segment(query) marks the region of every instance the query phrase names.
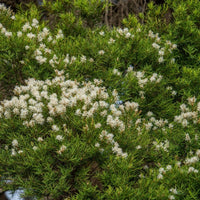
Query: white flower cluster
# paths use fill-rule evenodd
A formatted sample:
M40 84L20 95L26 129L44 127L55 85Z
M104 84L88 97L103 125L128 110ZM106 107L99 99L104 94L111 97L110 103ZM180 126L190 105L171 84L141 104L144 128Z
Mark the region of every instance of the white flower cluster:
M200 171L198 170L193 167L189 167L188 169L188 173L198 173Z
M160 150L161 149L165 151L166 152L168 152L169 145L169 141L167 140L163 141L165 142L160 142L154 141L153 144L155 146L156 150Z
M12 32L7 31L5 27L0 23L0 30L3 35L6 35L4 36L8 38L12 36Z
M172 166L171 165L167 165L166 168L167 169L161 168L159 168L159 173L157 177L157 179L163 179L163 174L166 174L167 171L171 171L172 170Z
M17 140L15 138L12 142L12 146L13 148L11 150L11 156L15 156L18 154L16 153L21 154L23 153L23 150L19 150L19 144ZM8 146L6 146L5 149L8 150Z
M188 158L185 159L185 164L188 165L194 164L198 162L200 157L200 150L198 150L200 149L196 150L196 156L195 156Z
M178 194L178 192L176 188L171 188L169 191L174 195L169 195L169 199L171 200L175 199L175 196L173 196Z
M113 74L116 75L121 76L121 71L120 73L118 69L113 69Z
M174 96L178 93L174 90L173 89L171 86L167 86L166 89L171 92L171 95Z
M119 35L125 37L126 39L133 38L134 38L134 35L130 33L128 28L123 28L125 29L119 28L117 30L118 35L117 33L117 37L119 37Z
M74 114L87 119L92 118L98 114L104 118L104 122L98 122L94 123L94 128L101 128L101 124L107 125L113 128L118 128L119 132L123 132L125 129L126 123L124 122L122 113L131 111L138 112L139 103L133 102L127 102L118 108L113 104L110 105L105 101L110 98L114 101L118 96L117 91L113 91L110 97L105 88L97 86L103 82L100 80L95 80L93 85L91 82L86 82L80 83L76 81L68 80L64 74L64 71L55 70L57 76L51 80L48 79L44 81L36 80L32 78L28 79L25 86L16 86L14 90L15 95L9 100L2 101L0 105L0 118L12 118L17 115L22 121L24 126L29 127L33 127L36 125L42 125L49 126L52 132L57 132L61 130L58 124L55 124L55 118L60 117L62 118L66 116L69 109L73 107L75 108ZM119 147L117 143L112 140L112 144L114 145L113 150L118 156L126 157L126 156ZM58 135L54 138L59 141L63 140L63 135ZM50 92L53 88L57 88L56 93ZM59 155L63 152L64 147L59 150ZM38 141L42 141L42 138L38 138ZM88 125L86 129L90 129ZM108 111L110 114L107 116Z
M145 72L143 71L132 71L132 68L129 67L127 71L128 73L127 72L126 76L131 73L132 74L137 78L139 87L142 88L144 88L145 85L149 83L156 83L154 84L160 83L163 77L161 76L163 75L158 75L157 73L153 73L153 75L149 78L148 79L145 75Z
M109 133L105 130L103 130L100 135L100 137L99 135L100 141L105 141L111 144L112 145L113 145L112 149L113 153L117 154L115 155L125 158L129 155L127 153L123 153L122 149L120 148L118 143L113 139L114 135L110 133ZM95 146L99 148L100 146L100 145L98 142Z
M38 42L42 42L43 40L47 38L47 35L48 37L50 33L48 28L44 27L42 31L38 33L37 40L38 38Z
M198 121L199 117L200 107L200 102L196 103L196 98L194 97L190 98L188 98L188 102L189 106L188 106L185 104L183 104L180 106L181 114L177 116L175 116L174 121L181 124L183 127L187 127L189 125L189 121L192 121L194 125L195 124L199 123ZM189 107L193 106L192 107L192 108Z
M13 16L12 13L11 9L6 7L3 3L0 3L0 13L4 14L5 15L6 13L7 16L11 16L11 19L14 20L15 18L14 14Z
M146 114L148 118L140 118L136 120L135 125L138 132L138 135L140 135L142 134L142 130L149 131L154 130L152 131L158 130L162 130L165 134L166 132L166 128L172 129L173 128L173 124L169 124L167 119L162 119L162 118L158 120L154 117L153 116L154 114L150 111ZM154 142L158 149L165 147L164 149L169 148L162 143L160 143L161 147L160 145Z
M27 22L23 25L22 30L23 32L27 32L28 30L32 30L32 27L31 27L29 22Z
M115 41L113 38L110 38L108 42L108 44L112 44L116 42Z
M164 56L166 51L168 50L171 54L173 52L171 51L177 48L177 45L176 44L172 44L170 40L169 42L168 39L165 44L166 47L162 47L158 44L161 42L161 38L160 38L158 33L154 34L150 29L148 36L153 39L155 39L155 42L152 43L152 47L158 50L158 55L160 56L158 60L159 63L163 63L164 61L164 57L162 56ZM171 62L172 64L175 60L176 59L172 58Z
M61 29L59 29L57 35L56 34L56 39L63 39L64 37L63 33Z

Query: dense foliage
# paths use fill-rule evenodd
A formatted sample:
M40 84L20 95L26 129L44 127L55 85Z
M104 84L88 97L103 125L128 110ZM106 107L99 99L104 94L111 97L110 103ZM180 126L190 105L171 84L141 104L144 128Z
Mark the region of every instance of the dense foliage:
M200 2L196 0L176 1L168 0L162 5L155 5L151 2L147 7L147 12L137 15L131 14L122 21L123 27L107 27L100 23L101 14L109 5L102 1L74 1L62 0L51 3L44 1L44 5L39 9L34 5L30 5L28 10L22 10L15 13L0 3L0 90L0 155L0 175L2 180L0 186L5 190L25 189L25 195L41 199L45 197L52 200L77 199L111 199L115 200L136 199L181 199L200 199L200 174L200 145L199 141L200 107L199 85L200 68L200 29ZM166 15L170 13L171 21L167 21ZM7 91L12 89L11 93L5 92L5 88Z

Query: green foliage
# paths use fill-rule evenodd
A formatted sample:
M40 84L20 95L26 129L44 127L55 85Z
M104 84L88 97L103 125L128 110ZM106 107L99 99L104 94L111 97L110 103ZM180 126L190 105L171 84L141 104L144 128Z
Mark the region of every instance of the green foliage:
M200 4L198 0L176 1L167 0L164 5L157 5L152 2L148 3L146 13L140 13L137 17L131 13L123 22L124 28L102 26L101 20L107 1L56 0L58 1L44 1L44 5L39 8L30 4L27 11L18 11L15 15L9 10L0 5L0 89L15 86L13 96L5 99L1 90L0 115L0 174L2 178L0 187L12 190L19 188L25 188L25 196L33 196L39 199L46 197L53 200L68 199L80 200L91 199L180 199L199 199L199 168L200 151L199 144L200 103L199 88L199 57L200 42L199 26L200 16L199 12ZM5 179L10 179L12 183L6 184Z

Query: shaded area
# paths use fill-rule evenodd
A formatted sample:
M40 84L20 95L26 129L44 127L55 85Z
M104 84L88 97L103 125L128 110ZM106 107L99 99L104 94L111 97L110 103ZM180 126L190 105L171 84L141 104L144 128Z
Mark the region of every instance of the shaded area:
M15 12L16 12L19 4L23 5L22 6L23 9L25 5L29 3L34 3L38 5L39 5L39 1L37 0L0 0L0 3L4 3L7 7L11 7L11 9Z
M0 193L0 200L8 200L5 195L5 193Z

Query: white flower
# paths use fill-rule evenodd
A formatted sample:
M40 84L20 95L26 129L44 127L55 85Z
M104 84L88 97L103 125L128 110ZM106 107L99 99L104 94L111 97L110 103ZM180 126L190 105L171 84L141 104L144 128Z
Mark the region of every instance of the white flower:
M37 146L33 146L33 150L35 151L39 148Z
M116 41L112 38L110 38L108 42L108 44L111 44L115 42Z
M193 106L196 101L196 98L194 97L190 98L188 98L188 103Z
M196 154L199 158L200 156L200 149L197 149Z
M126 32L125 38L130 38L131 36L132 35L128 32L127 34Z
M159 172L161 173L165 173L165 169L163 168L159 168Z
M160 47L158 44L154 43L153 42L152 46L157 49L161 48Z
M175 45L174 43L172 46L172 49L176 49L177 47L176 43Z
M12 32L6 32L5 35L7 37L11 37L12 36Z
M100 55L104 55L105 52L102 50L101 50L97 53Z
M6 33L6 29L4 28L2 28L1 33L4 34Z
M185 141L190 142L191 141L190 137L188 133L186 133L185 136Z
M36 37L35 34L31 33L29 33L28 32L27 37L31 39Z
M105 35L104 31L99 32L100 35L103 36Z
M44 141L42 137L38 137L37 141L38 140L40 142Z
M86 56L83 55L81 58L81 62L84 63L85 63L87 59L86 60Z
M47 60L48 59L42 56L37 56L35 57L39 64L43 64L46 63Z
M173 169L172 168L172 166L171 165L167 165L166 169L169 170Z
M23 150L19 150L18 153L19 154L23 153Z
M188 169L188 173L195 172L193 173L198 173L198 170L193 167L189 167Z
M23 32L25 32L29 29L30 31L32 28L29 23L28 21L22 28Z
M162 174L158 174L157 179L163 179L163 175Z
M62 137L64 136L58 135L56 136L56 140L61 141L65 138Z
M16 156L17 153L16 153L15 149L10 150L12 151L11 154L11 156Z
M96 147L98 148L99 146L100 148L100 144L98 143L96 143L95 146Z
M12 18L10 19L15 20L16 19L14 15L10 17Z
M52 125L52 130L56 132L59 131L59 127L56 125Z
M158 61L159 63L163 63L164 61L163 57L159 57Z
M177 192L176 188L171 188L170 191L171 192L174 194L178 194L178 190Z
M153 114L153 112L149 111L147 114L148 117L151 117Z
M39 23L37 19L34 18L32 21L32 26L37 28L38 23Z
M137 151L138 150L142 148L139 144L138 146L136 146Z
M56 39L64 38L64 36L62 30L59 30L57 36L56 34Z
M49 36L47 40L49 41L47 42L51 42L53 40L52 36Z
M170 200L174 200L175 198L173 195L169 195L169 198Z
M64 145L61 146L59 151L56 152L59 154L63 154L61 153L65 151L67 147Z
M27 50L30 48L27 44L25 47L26 51Z
M12 146L14 147L18 147L18 142L15 138L12 142Z
M172 91L172 96L174 96L178 93L176 91Z
M89 60L91 63L95 61L93 60L95 59L91 58Z
M128 154L126 153L122 153L122 155L121 155L123 158L127 158L128 156Z
M95 123L95 127L96 129L101 127L101 123L97 123L96 125Z
M113 74L120 76L122 74L117 70L119 69L113 69Z
M158 52L160 56L163 56L164 55L164 51L163 50L159 50L159 52Z

